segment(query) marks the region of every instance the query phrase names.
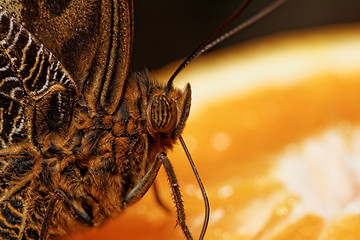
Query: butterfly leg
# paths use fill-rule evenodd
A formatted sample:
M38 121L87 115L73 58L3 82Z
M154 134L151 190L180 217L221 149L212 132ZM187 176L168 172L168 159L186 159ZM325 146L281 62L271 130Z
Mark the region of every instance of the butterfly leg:
M92 218L83 213L75 207L67 196L65 192L64 192L60 189L56 189L54 194L51 198L46 210L44 218L41 229L40 238L40 240L45 240L47 236L48 231L48 227L50 226L55 206L55 204L59 201L63 201L63 202L68 210L70 211L74 218L90 226L92 226Z
M180 187L170 160L168 159L165 153L164 152L160 159L161 160L167 174L170 184L172 191L173 200L175 204L177 212L177 222L180 226L181 227L183 232L188 240L193 239L185 220L185 212L183 203L180 190Z
M55 194L51 198L49 203L46 209L44 218L41 229L40 236L40 240L44 240L47 238L48 228L51 223L52 215L54 210L55 204L58 200Z
M156 156L153 165L144 177L137 186L135 186L133 190L125 197L123 203L123 208L130 204L135 202L141 198L147 191L153 183L159 170L161 163L163 165L167 174L168 178L172 191L173 200L175 204L177 213L177 222L180 226L185 235L188 240L193 240L192 236L186 224L185 217L185 212L183 202L181 196L179 184L177 179L173 168L170 161L167 157L165 152L159 152Z
M154 163L146 174L141 180L127 195L124 199L123 202L122 207L125 208L129 205L130 205L136 202L143 197L145 193L146 193L153 183L161 166L161 161L159 155L163 152L161 152L156 155Z

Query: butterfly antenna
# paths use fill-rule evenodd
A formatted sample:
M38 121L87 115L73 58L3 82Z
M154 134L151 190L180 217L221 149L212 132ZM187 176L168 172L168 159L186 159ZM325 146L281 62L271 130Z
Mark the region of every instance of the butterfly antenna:
M184 150L186 154L191 166L196 178L198 183L201 190L202 195L204 200L205 208L205 214L204 221L201 233L199 239L200 240L202 240L203 239L208 225L210 213L210 208L209 203L206 192L199 175L191 156L181 135L180 134L179 139Z
M252 0L244 0L242 3L231 16L227 19L211 34L196 48L191 52L188 56L180 65L169 79L165 88L165 92L168 93L173 86L173 82L176 76L193 60L219 43L256 22L271 13L281 5L288 0L277 0L271 3L270 5L263 9L247 20L241 23L232 29L214 40L215 37L236 18L239 14L243 12L248 5Z

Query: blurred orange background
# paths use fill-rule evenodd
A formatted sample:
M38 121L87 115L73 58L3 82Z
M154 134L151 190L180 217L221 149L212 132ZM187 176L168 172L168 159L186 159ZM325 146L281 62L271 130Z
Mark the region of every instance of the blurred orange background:
M260 239L360 239L360 203L359 199L360 171L360 108L358 103L360 94L360 25L347 25L294 33L280 34L209 54L197 60L180 74L177 85L182 88L186 82L191 82L193 91L193 107L183 136L189 148L206 188L211 206L211 219L205 239ZM175 215L164 212L157 204L151 190L143 199L126 210L122 216L108 222L102 229L91 229L67 238L80 240L101 239L149 239L184 239L179 227L175 227ZM196 240L200 231L204 213L203 203L195 179L182 149L178 146L169 156L173 164L180 182L185 204L188 224ZM162 198L169 207L173 207L165 174L162 169L157 180ZM178 63L174 63L153 74L160 79L167 79Z

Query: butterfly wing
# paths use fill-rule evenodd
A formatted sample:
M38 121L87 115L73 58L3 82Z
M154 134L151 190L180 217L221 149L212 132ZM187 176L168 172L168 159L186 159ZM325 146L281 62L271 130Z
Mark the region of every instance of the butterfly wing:
M75 83L58 60L21 25L12 19L4 10L0 7L0 148L0 239L39 239L39 233L45 209L43 204L50 195L46 193L47 188L41 193L43 185L39 186L39 169L41 169L43 156L37 150L41 139L49 133L54 132L60 133L70 125L73 107L78 91ZM40 201L36 202L39 197Z
M13 148L11 147L0 152L0 196L1 200L0 205L0 239L8 240L29 239L39 240L42 217L44 214L44 201L48 201L49 195L37 184L35 173L34 169L38 168L39 158L33 157L37 154L32 154L29 149L23 148Z
M11 18L7 14L3 9L0 9L0 109L0 137L1 148L6 148L15 143L19 143L25 140L29 143L36 145L41 138L52 132L59 132L64 130L69 126L72 116L72 109L77 90L75 83L66 72L58 60L38 41L25 29Z
M128 73L133 37L133 5L131 0L91 0L87 1L79 0L46 1L42 0L31 1L23 0L16 1L0 0L0 4L26 28L57 57L74 80L91 108L95 110L97 106L101 106L109 113L113 113L121 100L123 87Z
M76 101L83 97L94 111L100 106L110 113L114 112L121 99L123 86L127 75L132 44L132 1L126 1L37 1L0 1L0 6L5 6L7 11L0 9L0 239L38 239L45 210L45 205L49 200L48 189L39 183L39 171L42 167L43 156L38 151L44 141L44 137L53 132L64 134L72 121L72 112ZM10 12L21 24L13 20L6 12Z
M6 148L11 145L17 143L22 142L29 138L28 129L24 124L26 121L25 112L24 89L21 80L18 78L17 73L12 67L11 62L5 51L1 48L0 57L0 77L1 75L0 85L0 148Z

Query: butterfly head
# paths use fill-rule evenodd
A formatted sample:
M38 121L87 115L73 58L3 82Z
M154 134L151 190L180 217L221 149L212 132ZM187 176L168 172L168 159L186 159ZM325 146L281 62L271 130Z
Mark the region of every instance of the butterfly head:
M149 132L152 136L160 135L169 137L175 139L180 135L183 130L185 126L186 121L189 115L191 102L191 89L190 84L187 84L185 91L183 92L173 88L168 91L163 90L159 93L155 93L151 98L147 106L147 119L146 119Z

